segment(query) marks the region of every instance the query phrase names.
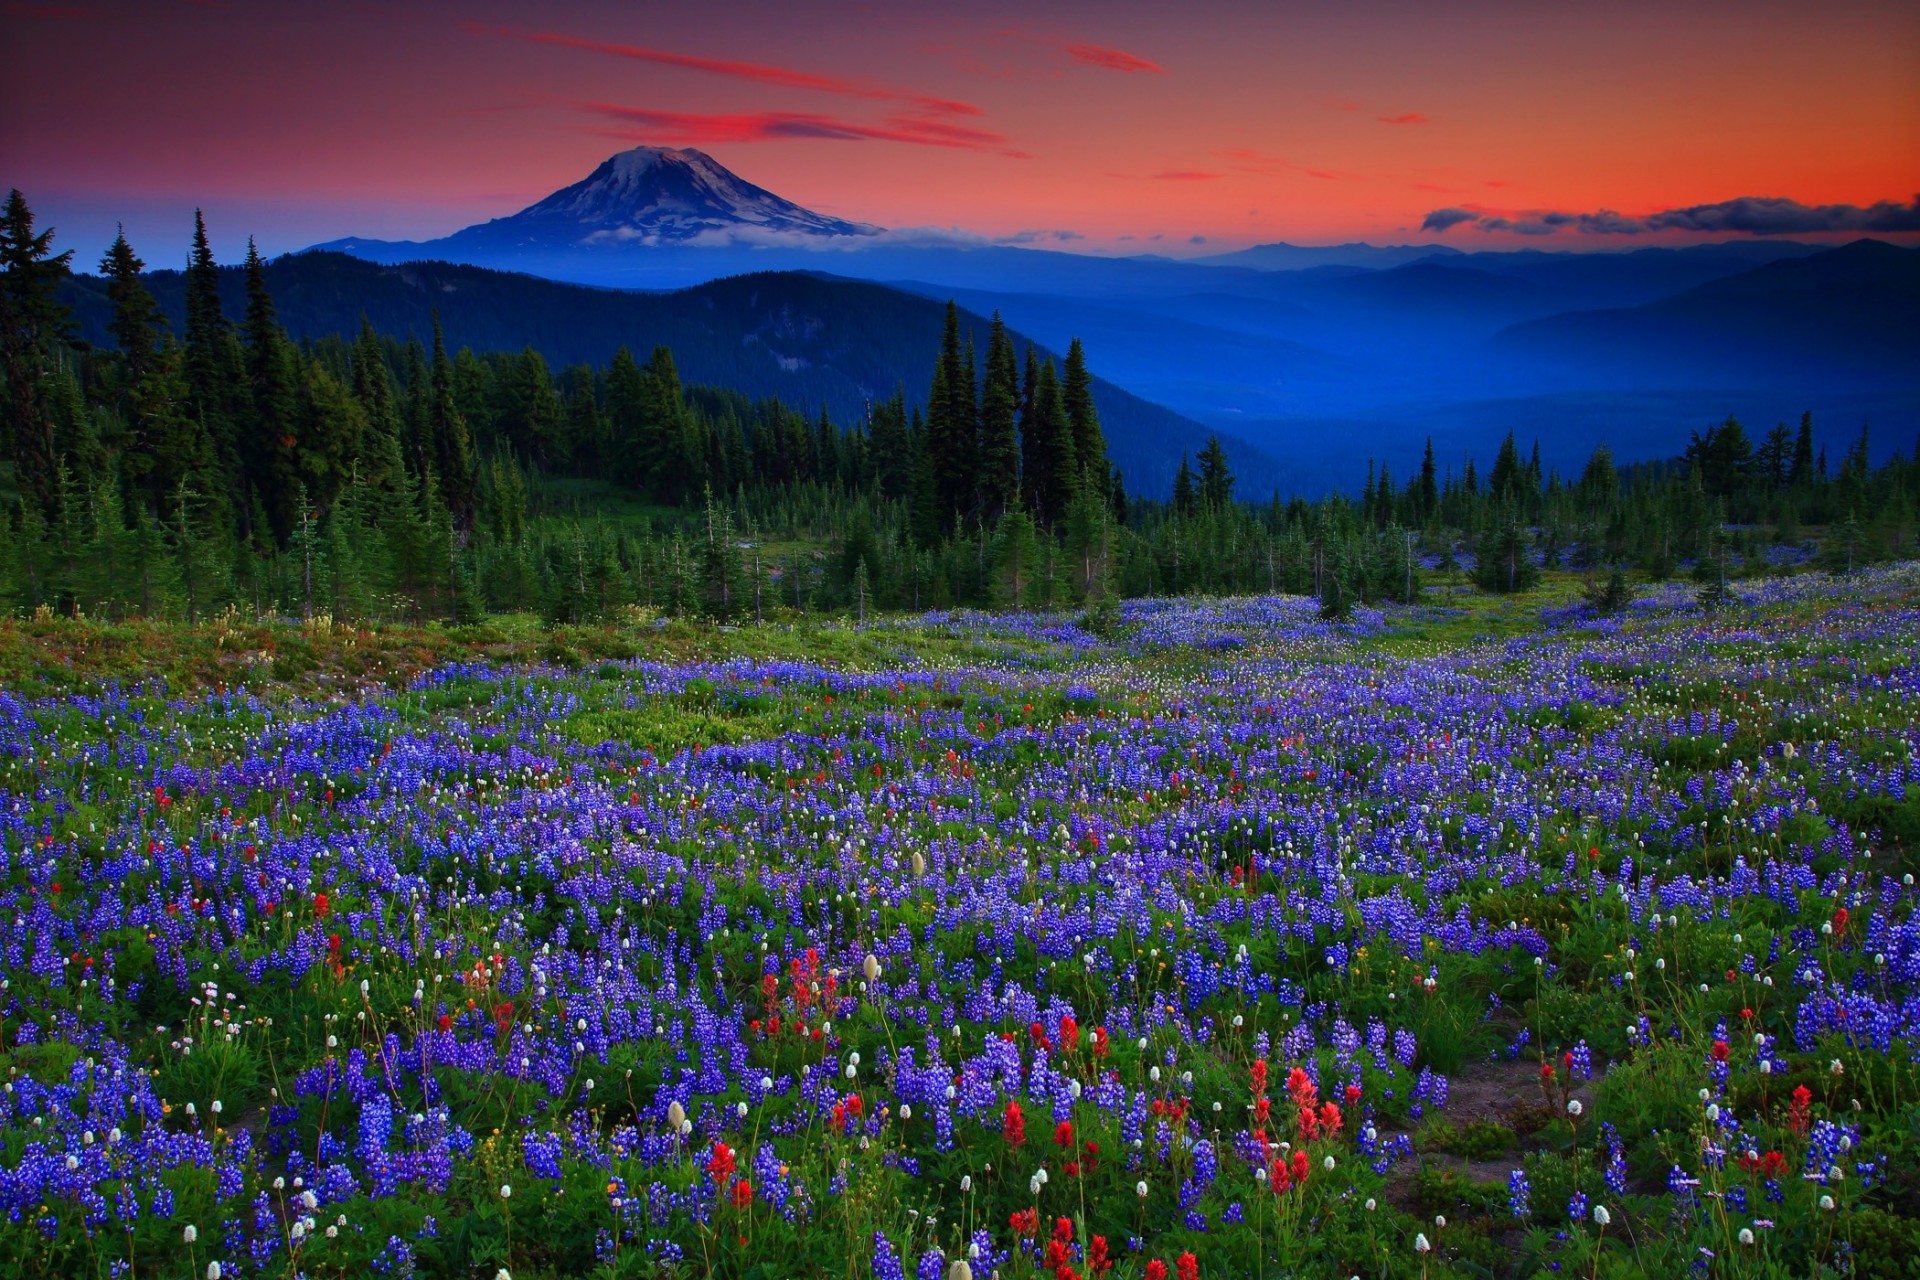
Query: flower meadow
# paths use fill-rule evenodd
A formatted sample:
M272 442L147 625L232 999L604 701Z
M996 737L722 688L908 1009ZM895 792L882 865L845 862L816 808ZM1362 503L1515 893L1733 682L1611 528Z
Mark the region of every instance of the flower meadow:
M652 1276L1045 1277L1907 1275L1920 1247L1920 943L1913 870L1920 833L1920 571L1900 566L1837 578L1809 574L1712 612L1662 600L1605 620L1564 611L1520 633L1473 639L1447 610L1386 608L1335 626L1291 599L1135 603L1107 639L1055 617L944 614L866 624L891 660L638 658L579 666L458 660L355 691L178 688L140 677L0 700L0 1064L0 1275L93 1277Z

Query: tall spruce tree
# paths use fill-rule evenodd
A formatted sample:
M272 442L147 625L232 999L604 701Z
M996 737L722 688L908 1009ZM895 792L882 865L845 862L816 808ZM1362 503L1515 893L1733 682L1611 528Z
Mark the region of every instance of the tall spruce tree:
M474 509L475 461L467 421L455 402L453 370L448 354L437 307L432 315L433 345L427 420L439 488L456 530L470 528Z
M230 504L224 485L206 495L210 517L219 518L233 505L244 520L248 508L237 431L247 415L247 383L244 358L237 334L223 311L219 290L219 274L201 212L196 209L193 244L185 276L186 298L183 350L187 395L186 410L205 430L219 474L243 486Z
M1418 482L1418 506L1421 519L1428 519L1437 509L1439 496L1436 467L1431 436L1427 436Z
M961 340L957 305L949 300L927 415L927 445L944 528L975 510L977 494L978 408L972 362Z
M1064 518L1076 488L1080 470L1075 452L1071 422L1067 416L1054 363L1049 358L1040 365L1031 420L1026 430L1035 439L1032 454L1036 471L1031 488L1032 514L1040 528L1049 529Z
M240 454L248 492L267 516L270 532L279 545L286 545L299 513L294 452L298 445L297 354L280 326L265 277L265 262L250 238L245 263L247 298L245 329L251 415L241 439Z
M1019 373L1012 341L998 311L993 314L980 410L980 452L979 473L982 516L992 521L1019 505L1020 442L1017 419L1020 398Z
M1810 484L1815 477L1815 452L1811 411L1803 414L1797 429L1788 480L1790 484L1797 487Z
M1230 502L1234 479L1229 469L1225 452L1217 436L1210 435L1206 446L1200 454L1199 491L1201 501L1207 506L1223 512Z
M1107 448L1092 394L1092 381L1081 340L1075 336L1070 342L1062 373L1062 404L1072 429L1075 461L1079 470L1098 491L1104 494L1109 484Z
M53 229L35 232L33 215L19 189L11 190L0 220L0 371L4 376L5 399L0 420L0 456L12 456L22 494L49 520L58 513L61 496L51 389L64 354L78 344L71 313L57 298L58 287L68 274L72 251L52 252Z
M117 348L115 376L117 406L128 431L121 449L122 469L144 508L161 511L173 490L184 481L209 490L215 487L213 455L203 427L188 411L188 392L180 354L167 331L165 317L140 278L145 265L120 233L99 264L114 311L108 327Z

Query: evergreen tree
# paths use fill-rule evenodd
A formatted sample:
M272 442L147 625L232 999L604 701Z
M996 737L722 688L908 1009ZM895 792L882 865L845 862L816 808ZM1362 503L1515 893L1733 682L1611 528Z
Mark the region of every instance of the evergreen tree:
M1105 493L1109 482L1107 448L1092 395L1092 378L1087 368L1082 341L1076 336L1070 342L1062 373L1062 403L1071 426L1076 464L1099 493Z
M912 484L914 466L912 442L908 430L908 418L904 389L896 388L895 395L872 411L868 450L873 481L882 497L898 500L907 496Z
M397 398L376 332L363 312L360 331L354 346L351 367L352 393L364 420L364 437L356 460L358 478L372 489L383 490L401 485L405 478L399 473L402 427Z
M1438 503L1438 491L1435 461L1431 436L1427 436L1418 482L1418 514L1423 521L1436 511Z
M1040 541L1032 518L1022 511L1013 511L1000 521L996 532L994 554L995 571L994 586L995 603L1007 607L1019 607L1029 604L1041 590L1039 580L1042 574Z
M1589 508L1608 509L1618 500L1619 480L1610 448L1604 443L1600 443L1590 456L1582 472L1578 485L1579 499Z
M1183 453L1173 488L1173 510L1180 516L1190 518L1198 513L1200 500L1187 455Z
M961 344L957 305L949 300L926 420L927 447L944 526L975 510L979 422L972 362Z
M1020 505L1019 473L1021 448L1016 418L1020 399L1019 375L1012 341L998 311L994 312L988 346L987 363L981 398L979 474L982 516L991 521Z
M1768 489L1778 489L1788 482L1794 452L1791 433L1783 422L1779 422L1766 436L1756 452L1755 460L1758 477Z
M1524 473L1517 450L1513 433L1509 432L1503 441L1498 452L1489 478L1492 495L1498 500L1513 501L1520 496Z
M293 453L298 446L296 353L280 326L265 278L265 263L250 239L245 267L248 302L245 323L251 417L240 439L240 453L247 492L259 503L268 518L269 530L255 530L256 535L269 532L282 545L291 535L298 515L297 476Z
M1067 416L1054 364L1049 359L1039 367L1031 415L1024 427L1027 438L1025 445L1031 469L1027 484L1031 513L1039 527L1048 528L1064 517L1080 473L1074 449L1071 423Z
M1225 452L1216 436L1210 436L1199 456L1199 498L1203 505L1223 512L1230 503L1234 479L1229 469Z
M1810 484L1814 480L1815 452L1810 411L1803 414L1797 430L1788 480L1791 485L1798 487Z
M1540 571L1533 559L1530 540L1515 514L1507 513L1497 516L1494 524L1476 546L1477 561L1474 576L1475 583L1484 591L1499 594L1529 591L1538 581Z
M49 387L64 352L77 345L71 313L57 298L58 287L68 274L72 252L52 252L53 229L35 232L34 218L20 190L11 190L0 218L0 374L4 374L4 406L0 408L0 456L12 457L21 491L46 518L57 515L60 493Z
M206 430L220 472L229 477L240 477L242 468L235 432L243 414L238 399L243 393L245 381L240 349L232 327L223 312L219 292L219 275L200 210L196 209L193 245L185 277L186 295L184 358L188 397L187 411Z
M106 294L114 310L107 328L114 340L124 374L123 385L130 386L147 373L153 361L160 331L167 323L156 302L139 277L146 266L129 245L122 227L103 257L99 269L106 282Z
M1111 590L1111 535L1110 512L1106 496L1096 487L1087 483L1076 490L1066 515L1063 548L1070 576L1073 597L1082 602L1095 601Z
M700 575L704 610L708 616L728 621L737 616L745 600L742 561L730 514L724 504L716 505L710 487L705 491L705 524Z
M455 403L453 369L448 357L438 311L436 307L433 312L433 349L426 423L439 486L455 529L470 528L474 507L474 459L467 421Z
M321 361L311 361L306 364L300 390L297 445L292 459L299 484L319 511L327 511L352 474L359 458L367 431L366 416L359 401Z

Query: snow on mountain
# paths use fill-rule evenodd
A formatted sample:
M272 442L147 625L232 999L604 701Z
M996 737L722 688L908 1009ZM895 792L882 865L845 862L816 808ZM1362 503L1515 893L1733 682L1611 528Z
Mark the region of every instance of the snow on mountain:
M610 157L583 180L558 191L514 215L465 229L451 239L476 239L555 248L572 246L754 243L801 237L863 236L877 234L881 228L815 213L742 179L699 150L639 146Z

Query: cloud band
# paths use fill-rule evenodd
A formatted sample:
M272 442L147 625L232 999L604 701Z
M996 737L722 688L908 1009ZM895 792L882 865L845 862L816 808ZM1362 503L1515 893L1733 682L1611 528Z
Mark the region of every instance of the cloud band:
M1604 209L1589 213L1538 211L1506 214L1460 208L1441 208L1427 213L1421 230L1443 234L1456 226L1469 225L1482 232L1508 231L1524 235L1546 236L1565 231L1588 235L1634 235L1668 231L1708 234L1742 233L1756 236L1845 232L1876 233L1920 232L1920 194L1910 204L1884 200L1866 207L1843 204L1810 206L1783 197L1743 197L1721 202L1667 210L1635 218Z

